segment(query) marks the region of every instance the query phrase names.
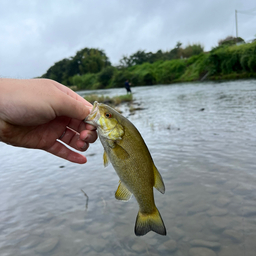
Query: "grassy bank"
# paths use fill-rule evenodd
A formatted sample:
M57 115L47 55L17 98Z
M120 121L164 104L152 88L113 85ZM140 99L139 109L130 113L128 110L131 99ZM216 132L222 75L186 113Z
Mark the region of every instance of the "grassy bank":
M111 66L104 69L98 73L89 73L80 76L78 75L72 77L72 84L74 84L78 90L85 89L93 89L108 88L123 87L125 79L129 79L133 86L161 84L168 84L178 82L200 81L203 77L206 80L220 80L229 79L252 78L256 78L256 42L239 45L217 47L206 53L202 53L188 58L168 60L166 61L162 60L151 63L146 62L140 65L136 65L126 68L119 69Z
M92 94L90 95L86 95L84 98L92 104L96 101L100 103L102 103L110 105L114 107L120 105L121 103L128 102L132 102L133 98L132 94L121 95L112 97L101 95Z

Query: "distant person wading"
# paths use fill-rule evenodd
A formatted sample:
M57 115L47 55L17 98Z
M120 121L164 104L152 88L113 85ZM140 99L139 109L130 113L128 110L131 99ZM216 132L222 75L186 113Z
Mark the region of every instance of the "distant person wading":
M126 80L125 83L125 87L127 91L127 93L132 93L130 87L131 83L129 83L129 80Z

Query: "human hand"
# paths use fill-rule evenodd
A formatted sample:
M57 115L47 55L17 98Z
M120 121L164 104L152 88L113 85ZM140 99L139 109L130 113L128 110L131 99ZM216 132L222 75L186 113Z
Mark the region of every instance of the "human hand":
M6 79L0 79L0 140L10 145L28 148L41 149L70 161L81 164L87 161L86 157L78 153L73 151L60 142L60 141L77 150L81 151L85 151L89 148L89 143L93 143L97 138L96 127L82 122L89 113L93 106L80 96L68 88L52 80L46 79L30 79L26 80Z

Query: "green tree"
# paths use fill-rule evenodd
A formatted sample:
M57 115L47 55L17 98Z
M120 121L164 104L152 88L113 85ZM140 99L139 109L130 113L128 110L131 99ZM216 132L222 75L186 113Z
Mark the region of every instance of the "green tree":
M132 65L139 65L149 61L152 56L152 53L151 52L147 53L146 54L145 50L140 50L130 56L131 61Z
M226 46L235 45L237 43L245 43L244 39L240 38L242 37L237 37L237 38L232 36L228 36L224 39L222 39L218 41L218 45L221 46Z
M152 54L149 62L152 63L156 62L157 61L166 59L165 54L161 51L163 50L158 50L157 52Z
M68 59L66 58L56 63L48 69L46 73L41 77L53 79L66 85L71 85L72 81L71 77L78 75L82 75L88 73L98 73L104 68L111 65L110 61L106 55L103 50L96 49L92 48L84 48L76 53L76 55Z
M176 47L175 48L179 49L179 47L180 49L182 44L179 40L176 44Z
M176 44L175 48L174 48L165 54L166 55L166 59L168 60L177 59L181 57L182 55L182 50L181 46L182 44L179 40Z
M118 67L119 69L124 68L126 68L132 66L131 59L125 55L124 54L122 58L119 62L119 66Z
M140 50L135 53L129 56L130 57L124 56L123 56L121 60L119 62L119 68L125 68L130 67L136 65L140 65L146 62L150 62L150 63L154 62L154 58L152 57L155 55L151 52L145 52L145 50Z
M64 83L68 83L68 73L70 60L65 58L65 59L62 60L57 62L52 66L48 69L46 73L42 75L43 78L47 78L55 80L61 83L64 81L66 82Z
M102 88L107 87L109 85L112 78L114 74L115 70L115 68L111 66L109 66L105 68L99 73L98 78L98 80L101 85Z
M93 73L97 73L99 72L104 68L111 65L111 64L108 59L108 58L104 52L104 51L96 49L90 49L86 48L78 52L74 58L78 65L79 70L79 74Z
M187 46L183 49L182 49L181 53L182 51L182 56L186 58L188 58L194 55L198 55L204 51L204 47L199 44L192 44L194 45L189 45Z

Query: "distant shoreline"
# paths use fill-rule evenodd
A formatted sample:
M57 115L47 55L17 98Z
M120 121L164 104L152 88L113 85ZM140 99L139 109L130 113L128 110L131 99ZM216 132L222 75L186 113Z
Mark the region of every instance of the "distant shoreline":
M203 52L201 48L193 53L193 49L196 45L184 49L176 48L167 53L146 53L143 51L138 51L135 57L132 55L128 60L133 56L138 61L135 64L126 62L126 66L113 67L109 62L103 62L104 58L100 55L100 51L89 49L83 49L78 57L84 56L85 52L88 59L84 67L80 66L75 75L69 74L65 69L71 60L63 60L51 67L48 73L42 77L53 79L64 84L74 90L92 90L114 88L124 88L124 82L128 79L132 86L138 86L164 84L170 84L182 82L215 81L223 81L256 78L256 40L255 42L237 45L222 45L215 48L208 52ZM95 70L91 69L98 66L92 60L89 62L91 52L97 53L98 59L102 65ZM185 58L185 49L192 51ZM157 54L160 56L157 60ZM80 62L75 62L74 65L78 63ZM82 70L86 68L89 70ZM152 59L154 56L155 60Z

